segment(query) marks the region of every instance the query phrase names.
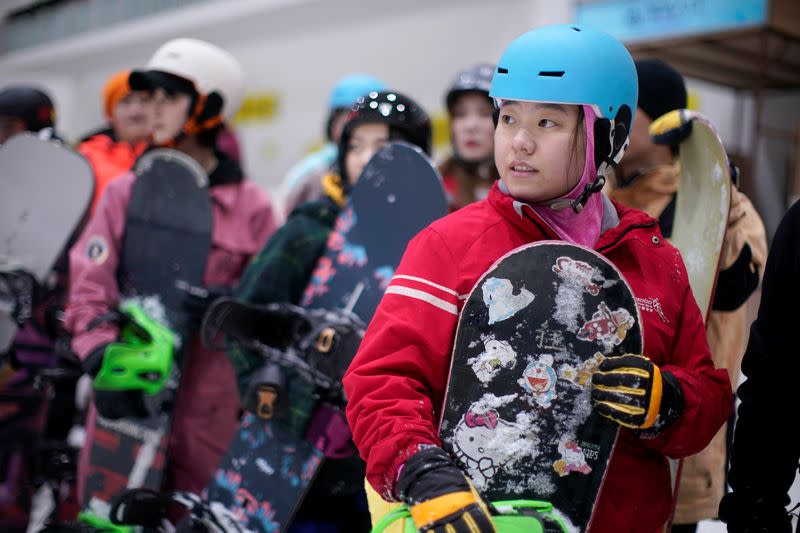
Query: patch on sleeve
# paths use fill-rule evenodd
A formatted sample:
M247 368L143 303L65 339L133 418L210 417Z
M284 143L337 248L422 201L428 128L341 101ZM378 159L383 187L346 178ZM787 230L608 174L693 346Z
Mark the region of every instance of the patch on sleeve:
M109 248L105 238L99 235L96 235L89 238L86 249L87 257L94 263L99 265L104 263L108 259L109 253Z

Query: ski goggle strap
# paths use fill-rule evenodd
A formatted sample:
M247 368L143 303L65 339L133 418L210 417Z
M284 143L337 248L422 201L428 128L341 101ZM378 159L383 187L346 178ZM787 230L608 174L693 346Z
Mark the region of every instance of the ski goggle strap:
M183 128L183 132L188 135L192 135L211 130L224 122L222 116L223 98L216 92L212 92L207 95L198 94L196 100L193 111Z

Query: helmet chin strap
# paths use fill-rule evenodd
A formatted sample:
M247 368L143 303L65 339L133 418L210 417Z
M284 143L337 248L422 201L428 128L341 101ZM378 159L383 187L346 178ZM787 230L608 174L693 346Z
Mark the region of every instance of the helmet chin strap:
M602 124L599 120L595 121L594 135L595 150L607 149L608 153L602 155L600 163L597 169L597 178L592 182L587 184L579 196L574 199L560 198L553 200L546 205L557 212L567 208L572 208L575 213L580 213L583 209L592 194L600 192L604 186L612 169L619 164L629 144L629 139L627 135L627 128L623 127L620 133L615 126L619 121L615 120L608 121L611 126L608 131L608 138L607 143L599 144L598 126ZM615 142L615 135L621 135L622 139L619 143Z
M602 190L606 182L606 178L604 174L599 174L597 179L592 183L587 184L579 196L573 200L564 198L555 199L546 204L549 207L555 211L560 211L567 208L572 208L575 213L580 213L591 195Z

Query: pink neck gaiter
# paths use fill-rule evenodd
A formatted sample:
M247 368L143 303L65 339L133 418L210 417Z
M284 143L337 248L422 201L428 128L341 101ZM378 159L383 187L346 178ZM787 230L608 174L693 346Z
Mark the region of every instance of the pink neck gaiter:
M594 155L594 127L596 120L596 115L590 105L583 105L586 138L585 161L583 172L581 178L574 188L562 197L544 202L529 204L537 215L545 222L565 241L593 248L599 239L604 209L601 196L602 192L595 193L590 195L580 213L576 213L568 202L559 202L559 200L573 200L580 196L586 185L594 182L597 177L597 171ZM555 203L557 208L550 207ZM502 190L507 191L504 185Z

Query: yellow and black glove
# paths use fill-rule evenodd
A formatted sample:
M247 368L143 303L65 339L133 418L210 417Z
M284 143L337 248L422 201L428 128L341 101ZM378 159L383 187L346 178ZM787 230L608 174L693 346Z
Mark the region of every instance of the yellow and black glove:
M490 518L488 507L465 476L458 468L446 452L440 448L433 446L424 448L409 458L404 465L397 483L397 492L401 500L408 505L414 523L420 532L445 533L495 533L496 530Z
M663 371L649 359L641 355L626 354L621 356L608 357L600 365L592 377L592 388L591 395L595 411L623 426L634 429L646 430L650 433L658 434L674 422L683 411L683 396L676 378L669 372Z

